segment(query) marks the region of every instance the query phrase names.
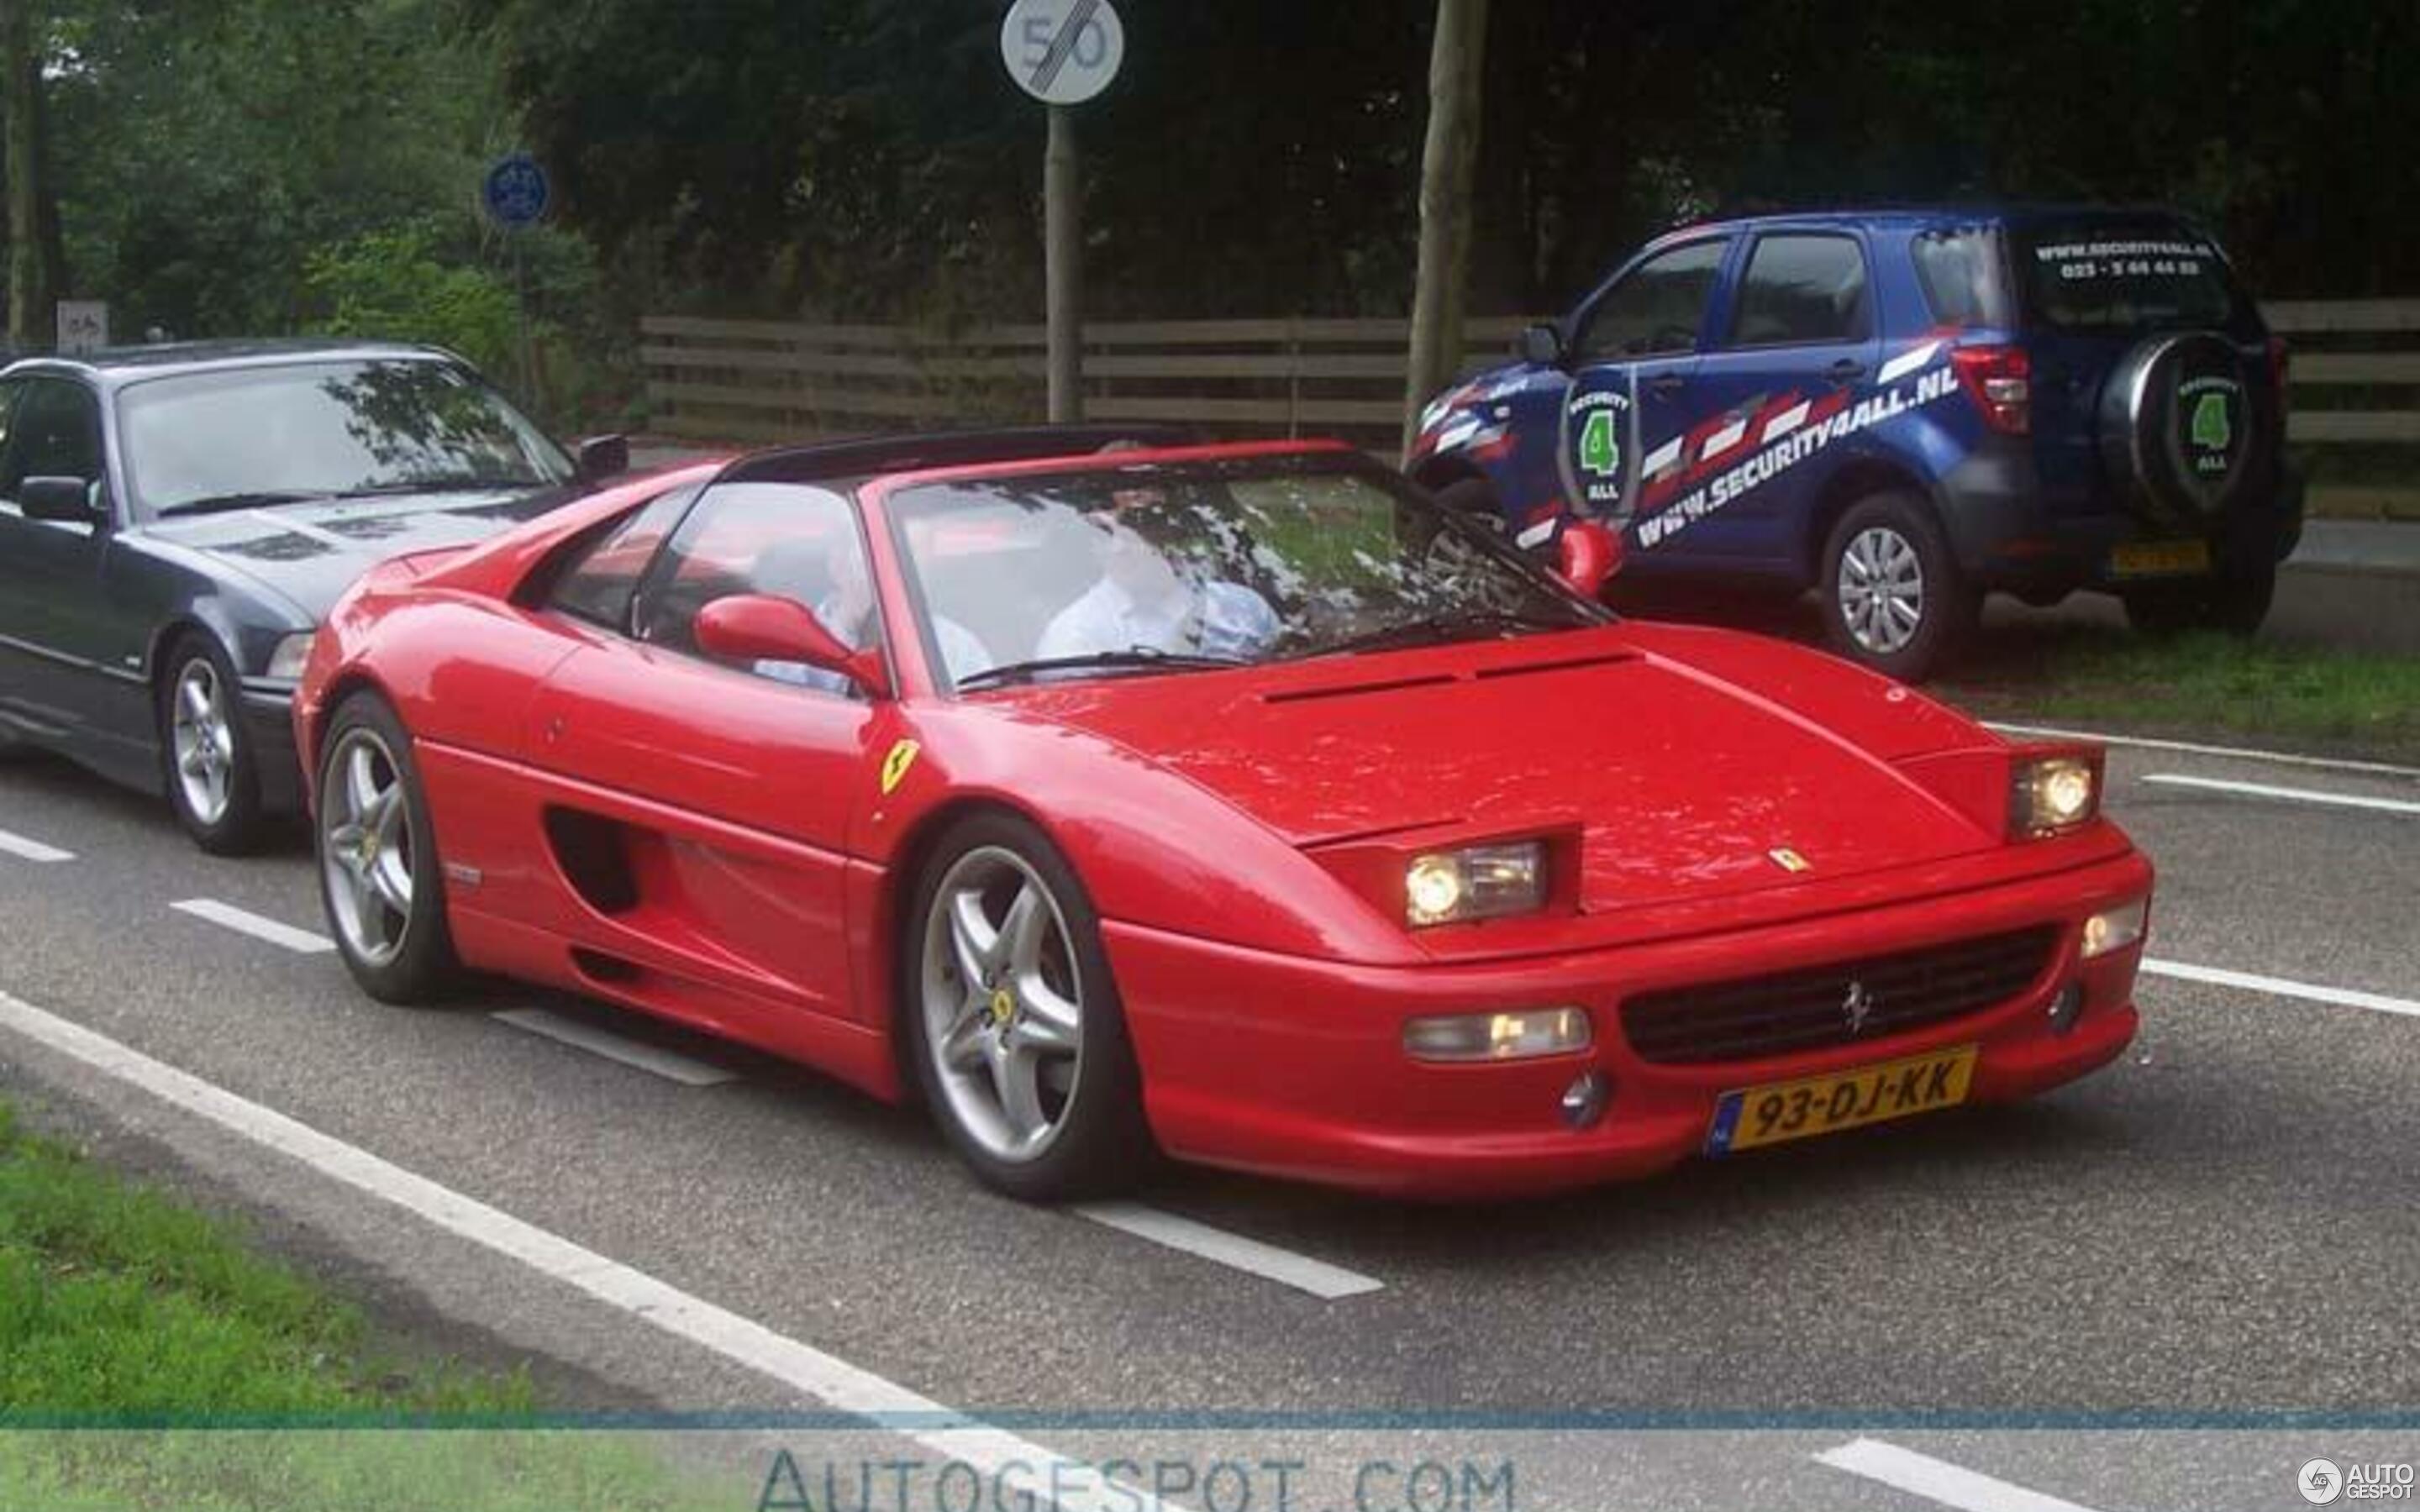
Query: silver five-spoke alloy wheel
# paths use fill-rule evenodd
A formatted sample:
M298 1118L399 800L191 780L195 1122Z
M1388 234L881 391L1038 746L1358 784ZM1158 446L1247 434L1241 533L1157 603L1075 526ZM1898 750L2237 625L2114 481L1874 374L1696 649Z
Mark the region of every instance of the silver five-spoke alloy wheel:
M176 780L189 814L203 826L216 825L225 818L232 798L236 753L227 692L213 663L206 657L195 657L181 670L173 691L171 732Z
M959 1127L986 1152L1006 1162L1030 1162L1047 1150L1066 1124L1082 1063L1082 987L1065 918L1048 886L1021 856L1001 846L982 846L962 856L941 879L926 915L922 952L923 1038L940 1088Z
M1858 532L1843 550L1838 582L1839 605L1845 625L1859 646L1871 653L1888 655L1908 645L1922 623L1925 608L1925 580L1916 548L1895 529L1877 525Z
M396 759L380 733L364 727L346 732L327 769L332 779L321 800L321 860L332 914L349 951L364 964L378 968L394 961L402 949L411 920L414 881L408 795Z

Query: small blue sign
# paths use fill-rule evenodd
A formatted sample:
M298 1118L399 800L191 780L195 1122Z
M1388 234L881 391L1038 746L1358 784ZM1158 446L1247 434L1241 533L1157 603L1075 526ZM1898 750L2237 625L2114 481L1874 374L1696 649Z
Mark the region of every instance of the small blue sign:
M550 201L551 186L544 169L527 153L513 153L491 163L483 181L483 203L489 216L502 227L520 230L542 220Z

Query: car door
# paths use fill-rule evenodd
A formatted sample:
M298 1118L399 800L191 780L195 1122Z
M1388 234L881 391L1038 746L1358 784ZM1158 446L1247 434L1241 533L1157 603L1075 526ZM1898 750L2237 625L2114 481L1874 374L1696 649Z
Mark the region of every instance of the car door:
M1692 492L1703 487L1706 503L1689 529L1693 551L1781 563L1798 561L1799 522L1805 518L1826 470L1802 464L1805 442L1790 440L1827 408L1873 384L1879 349L1872 280L1864 239L1852 230L1768 228L1752 237L1715 319L1722 337L1699 363L1696 451L1691 459Z
M5 648L8 669L0 674L0 698L14 717L73 744L108 721L99 717L106 705L140 695L140 674L132 681L112 661L117 641L101 579L112 532L102 518L79 523L27 518L15 501L25 478L74 476L92 486L105 503L99 399L86 385L68 377L27 378L7 401L7 437L0 448L0 648Z
M837 634L872 635L865 551L853 502L829 491L796 485L733 482L712 486L697 499L641 579L625 625L577 625L579 645L544 682L531 708L533 763L558 786L546 826L557 861L588 909L594 945L641 967L682 975L693 984L838 1017L853 1017L843 914L850 825L872 791L876 707L861 690L799 667L721 663L697 650L690 628L704 605L732 593L783 593L831 619L857 618ZM711 995L686 1003L712 1018Z
M1565 401L1559 451L1567 495L1598 515L1620 517L1626 513L1632 535L1675 497L1691 414L1691 391L1706 314L1730 246L1730 238L1714 235L1661 249L1622 272L1577 314L1571 340L1572 383Z

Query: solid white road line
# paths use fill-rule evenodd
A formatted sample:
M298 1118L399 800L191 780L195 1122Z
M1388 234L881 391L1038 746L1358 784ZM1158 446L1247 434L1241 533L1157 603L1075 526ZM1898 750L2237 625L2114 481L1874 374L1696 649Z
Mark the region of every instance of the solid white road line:
M500 1022L686 1086L706 1087L736 1081L738 1075L729 1070L624 1037L537 1009L499 1011L489 1016Z
M74 859L73 853L24 837L0 829L0 853L36 863L56 863Z
M1329 1302L1383 1289L1382 1281L1171 1213L1129 1202L1099 1202L1075 1205L1068 1211L1092 1221L1158 1244L1287 1285Z
M2089 1512L2077 1504L2044 1494L1925 1455L1874 1440L1862 1438L1813 1457L1818 1462L1965 1512Z
M213 900L194 899L173 903L173 909L299 953L322 953L334 950L334 943L327 937Z
M0 1025L224 1128L591 1297L641 1323L683 1338L843 1412L876 1419L907 1416L937 1422L937 1426L898 1426L895 1431L942 1456L957 1458L998 1476L1012 1467L1030 1482L1065 1488L1055 1499L1062 1508L1177 1509L1108 1478L1090 1466L1056 1454L491 1207L0 991Z
M2420 779L2420 767L2349 759L2319 757L2176 740L2132 736L1987 721L1985 727L2000 733L2029 738L2082 740L2113 747L2158 750L2384 776Z
M2395 1014L2420 1017L2420 1001L2362 991L2312 984L2239 971L2146 958L2140 964L2139 971L2144 974Z
M2420 801L2400 800L2238 781L2216 779L2176 774L2147 774L2140 779L2147 783L2242 795L2256 797L2363 809L2396 813L2420 814Z

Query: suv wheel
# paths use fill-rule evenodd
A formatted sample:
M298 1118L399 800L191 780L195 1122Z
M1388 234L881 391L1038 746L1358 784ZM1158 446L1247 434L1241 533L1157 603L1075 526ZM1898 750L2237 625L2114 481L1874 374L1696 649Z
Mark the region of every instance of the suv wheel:
M2121 594L2130 624L2138 631L2153 634L2169 634L2194 630L2214 630L2239 636L2254 635L2266 618L2273 598L2277 566L2273 562L2253 567L2230 569L2210 578L2181 582L2144 584L2125 589Z
M1851 507L1835 525L1825 544L1820 578L1823 614L1831 641L1845 656L1887 675L1912 681L1927 676L1972 625L1976 603L1926 502L1910 493L1893 492L1872 495Z

